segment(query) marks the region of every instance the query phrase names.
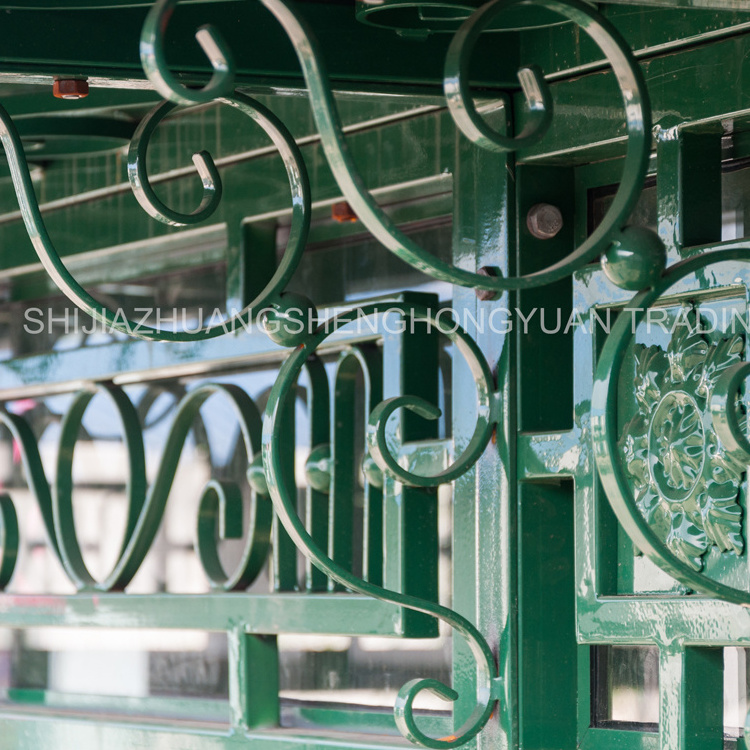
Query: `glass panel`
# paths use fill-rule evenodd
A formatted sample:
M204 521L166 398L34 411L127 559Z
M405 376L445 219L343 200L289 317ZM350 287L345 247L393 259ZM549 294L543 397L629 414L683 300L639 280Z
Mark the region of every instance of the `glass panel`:
M750 172L745 161L737 164L730 163L725 166L722 175L722 240L732 240L747 237L750 232Z
M655 179L649 177L629 218L628 224L647 227L655 231L657 230L657 193ZM590 191L589 198L588 231L589 235L597 228L607 213L614 199L618 185L600 187Z
M401 292L405 290L437 293L441 301L449 300L452 293L452 285L432 279L403 262L368 234L358 234L335 241L309 245L293 278L288 285L288 290L310 295L310 289L315 289L315 304L322 305L359 300L378 295ZM419 246L427 248L441 260L450 262L452 248L451 217L445 216L400 226ZM280 249L285 247L287 230L282 229L279 233Z
M405 683L418 676L428 676L450 684L450 640L444 636L438 639L418 640L398 640L372 637L358 638L319 636L283 635L279 637L281 698L325 704L369 706L392 709L397 693ZM424 691L414 703L417 709L446 712L450 710L449 704Z
M430 639L398 639L374 637L308 636L288 634L279 636L280 682L280 695L284 698L298 701L387 707L391 710L400 687L415 677L431 677L451 685L451 629L441 621L439 637ZM440 545L439 578L440 604L451 607L451 535L452 487L443 485L438 490L439 508L438 518ZM449 712L451 705L424 690L415 702L415 708L435 712Z
M592 723L596 726L611 726L615 722L621 728L653 730L657 729L659 708L658 697L658 651L656 647L638 646L604 646L592 648L592 653L595 661L594 682L595 709ZM750 649L734 647L723 648L724 656L724 733L730 737L738 737L742 734L748 710L748 694L750 690L750 671L747 664L750 659Z
M659 661L657 648L650 646L592 646L592 657L594 664L593 676L594 684L592 692L594 703L592 711L592 725L597 726L609 726L616 724L622 729L657 730L659 719Z
M225 634L182 630L118 630L51 628L34 628L25 630L0 630L0 694L4 700L29 707L69 710L82 705L109 713L120 714L185 717L197 721L228 723L228 681L227 640ZM143 698L159 699L144 703ZM168 701L178 697L184 702Z
M742 734L748 710L748 680L750 676L748 668L748 648L729 647L724 649L724 725L726 735L737 737Z
M750 236L750 171L747 160L723 162L721 179L722 191L722 241L741 239ZM654 178L649 178L628 223L649 228L656 231L658 226L656 184ZM589 234L598 226L612 203L617 185L597 188L590 193Z

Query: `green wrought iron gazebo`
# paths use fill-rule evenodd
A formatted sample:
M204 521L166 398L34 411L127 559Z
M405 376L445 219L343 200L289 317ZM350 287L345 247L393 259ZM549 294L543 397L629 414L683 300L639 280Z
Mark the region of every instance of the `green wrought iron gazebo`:
M750 678L750 578L748 498L750 363L750 0L181 0L0 0L0 483L0 748L388 750L406 746L492 750L745 750Z

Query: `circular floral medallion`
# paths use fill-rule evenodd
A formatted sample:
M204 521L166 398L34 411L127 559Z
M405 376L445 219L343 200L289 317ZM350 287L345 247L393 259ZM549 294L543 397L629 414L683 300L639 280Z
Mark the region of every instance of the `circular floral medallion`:
M700 332L698 312L693 308L682 308L666 351L658 346L636 345L634 389L637 413L624 427L620 440L626 467L634 484L636 501L645 518L674 553L697 570L701 569L703 556L713 545L723 552L742 553L744 545L742 530L742 508L739 503L740 486L746 466L726 451L714 432L709 405L712 391L719 376L726 368L742 359L744 341L740 335L730 335L711 344Z

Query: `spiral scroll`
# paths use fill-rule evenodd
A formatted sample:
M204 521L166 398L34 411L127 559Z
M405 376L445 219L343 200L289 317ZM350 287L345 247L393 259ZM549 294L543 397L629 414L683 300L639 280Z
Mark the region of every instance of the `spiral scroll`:
M36 442L27 423L19 416L0 411L0 422L8 428L18 444L27 479L40 510L50 544L68 576L79 591L122 591L130 583L150 549L161 523L185 442L204 403L213 395L221 395L229 401L237 418L248 457L252 458L260 448L261 418L255 403L242 389L233 385L204 384L189 393L178 404L155 479L149 488L146 483L143 438L135 407L121 389L110 384L77 393L61 427L56 476L51 491L43 470ZM128 513L123 541L113 568L103 580L96 580L86 567L75 529L72 496L72 466L76 442L86 409L97 392L107 397L118 415L128 453ZM268 555L271 523L271 506L267 498L256 495L247 524L249 531L240 563L230 575L225 572L218 555L217 539L242 537L242 504L239 488L234 484L212 480L204 490L199 509L196 547L212 588L228 591L246 589L257 576ZM0 544L2 551L0 566L0 590L8 583L13 571L18 535L14 507L6 495L0 495Z
M220 101L241 111L262 127L274 143L285 165L292 199L292 224L286 250L272 278L256 298L240 313L216 325L192 331L173 331L151 327L124 317L120 310L116 314L88 293L67 269L48 234L35 193L20 137L7 111L0 106L0 138L8 160L11 176L28 235L43 266L56 285L72 302L109 328L137 338L172 341L192 341L209 339L246 326L264 307L284 309L283 290L296 269L304 249L309 228L311 200L309 182L303 158L292 136L276 116L254 99L238 92ZM154 193L147 176L145 162L149 140L159 122L175 105L168 102L159 105L141 122L131 143L128 164L128 174L135 194L139 202L150 215L168 224L184 225L203 220L216 208L221 196L221 185L217 170L209 154L201 152L193 157L204 187L204 198L199 208L192 214L181 214L165 206Z
M434 679L417 679L409 682L400 690L394 711L397 726L403 735L414 743L431 748L450 748L460 746L476 735L488 722L497 698L497 669L491 649L479 631L466 619L448 608L408 595L389 590L359 578L332 560L311 536L297 514L295 497L290 494L283 480L283 438L280 427L280 417L293 393L297 378L307 360L330 334L363 316L399 311L425 321L450 338L467 359L478 380L479 420L470 446L454 465L435 477L421 477L400 468L385 441L385 421L394 410L403 406L430 417L436 416L436 410L419 399L397 399L384 402L383 408L374 411L368 437L369 448L381 469L402 482L422 486L434 486L468 470L489 441L491 433L491 409L489 405L492 379L488 366L472 339L461 329L445 326L425 307L388 302L383 305L372 304L340 315L330 320L295 350L284 363L269 396L263 428L263 461L268 489L277 514L297 547L319 569L336 582L354 591L438 618L446 622L466 639L476 660L478 669L477 706L466 724L450 738L436 739L428 736L418 727L413 714L413 701L420 691L429 690L444 700L454 701L459 697L454 690Z
M145 117L140 122L131 141L128 162L128 174L135 197L144 210L153 218L173 226L184 226L200 223L210 217L218 207L222 197L222 181L210 153L203 151L194 154L193 161L203 186L203 196L199 207L189 214L180 213L166 206L157 196L150 183L146 168L146 155L149 142L156 128L163 118L178 106L172 102L166 101L160 104ZM262 112L267 121L274 122L268 117L269 112L263 108L259 110L259 102L246 102L250 107L249 112Z
M479 35L502 13L512 7L539 5L577 23L599 46L612 65L625 105L628 144L623 176L612 204L603 221L584 243L564 259L545 269L518 277L485 276L459 268L436 258L401 231L368 192L348 149L341 122L320 51L309 27L286 0L260 0L283 26L296 51L308 87L313 113L326 157L342 193L367 228L390 251L425 274L442 281L478 289L497 291L535 287L559 280L606 252L602 262L609 277L624 288L637 290L651 285L665 266L665 252L656 235L644 238L640 232L628 232L625 224L638 199L645 178L651 146L651 112L645 82L638 63L615 27L582 0L493 0L476 11L455 34L446 59L444 85L449 110L461 131L480 147L497 152L516 151L530 146L542 139L552 120L553 102L547 83L536 66L523 66L517 74L528 106L528 124L517 137L506 136L489 127L476 110L468 84L469 59ZM187 91L172 80L162 57L150 56L144 69L158 90L175 102L184 102L186 96L204 96L204 92ZM151 39L160 13L165 22L176 0L159 0L144 30L144 39ZM216 30L211 31L212 48L227 47Z
M169 21L178 0L157 0L149 11L141 34L140 55L143 67L158 92L166 98L178 104L197 104L210 102L217 98L229 95L234 87L234 75L231 51L219 34L210 26L204 26L196 31L195 37L208 59L214 71L213 78L204 89L190 89L176 81L170 73L166 64L164 49L164 39Z

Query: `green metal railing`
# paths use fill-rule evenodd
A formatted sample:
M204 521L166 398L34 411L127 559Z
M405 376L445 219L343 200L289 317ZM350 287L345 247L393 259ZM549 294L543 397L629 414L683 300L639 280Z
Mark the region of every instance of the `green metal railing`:
M575 688L587 695L590 658L572 640L582 644L657 644L660 654L660 734L590 727L583 698L576 707L581 712L554 724L559 747L659 747L697 750L722 744L719 646L749 644L744 488L750 457L745 408L739 392L748 374L746 337L725 333L708 340L698 332L701 304L747 296L747 240L720 244L715 184L708 190L709 229L694 216L702 182L685 165L704 148L709 172L719 169L721 133L715 127L729 113L747 109L720 99L709 113L694 101L691 119L675 116L679 95L659 89L654 131L648 82L661 74L645 71L608 18L580 0L492 0L463 19L447 51L443 82L446 109L462 135L457 147L455 241L451 262L441 260L403 231L367 189L351 154L324 61L325 55L299 11L284 0L261 0L293 43L309 95L319 141L339 191L361 222L384 247L430 278L457 286L453 307L504 306L513 295L522 309L559 302L592 323L605 311L615 316L611 330L593 335L579 328L556 344L462 328L439 315L435 299L411 294L375 300L318 323L314 302L287 290L302 259L311 225L313 197L303 154L284 123L261 102L236 89L232 50L215 29L203 27L195 34L214 76L204 88L189 88L168 70L163 39L177 0L157 0L144 23L139 54L150 83L166 99L139 122L127 156L132 191L148 215L170 226L189 226L207 220L218 208L224 188L214 159L204 150L194 156L203 198L191 214L170 209L155 193L146 171L146 153L158 125L176 107L219 101L247 115L269 136L284 165L292 198L289 237L271 279L246 300L242 311L196 332L161 330L124 318L101 303L70 273L45 226L22 143L11 116L0 108L0 134L27 233L49 277L72 302L112 329L151 342L197 345L246 330L247 363L291 349L281 365L264 414L241 388L204 383L183 397L168 436L156 479L147 487L141 429L133 405L121 389L104 376L77 395L62 424L55 480L50 490L34 436L22 417L6 413L0 418L19 445L51 547L80 593L45 605L18 597L0 598L0 623L178 626L227 630L229 633L233 741L274 745L286 739L256 729L278 722L277 684L259 689L247 668L274 670L275 648L264 636L284 632L330 633L332 607L345 624L334 631L354 634L433 637L437 618L450 625L466 644L453 644L462 665L452 688L434 679L411 679L397 695L395 724L405 738L428 748L457 747L471 741L513 748L530 740L550 706L533 707L536 689L551 702L557 689L563 706L575 714ZM197 520L197 555L215 593L207 595L138 597L124 593L157 535L186 435L208 398L228 398L241 427L253 496L249 519L236 484L212 480L204 487ZM501 13L538 6L573 22L599 46L611 70L553 84L535 65L517 70L520 90L500 95L501 107L477 107L469 84L470 59L483 31L494 28ZM95 392L105 394L117 409L129 460L127 530L114 569L99 582L88 571L74 530L71 461L83 415ZM478 507L456 500L456 539L465 533L474 553L454 565L455 579L473 582L454 609L435 603L435 552L420 568L428 576L415 579L407 570L421 550L412 551L408 540L424 534L422 549L435 547L434 504L437 485L453 482ZM532 686L523 672L555 667L555 637L529 590L542 585L553 554L535 536L556 539L566 547L560 559L577 558L575 571L564 571L569 599L549 594L570 619L559 678L551 688ZM362 578L350 572L353 419L347 412L355 372L362 372L367 414ZM609 208L597 225L584 228L588 188L569 166L554 167L553 158L590 148L574 158L592 162L615 142L623 170L594 165L617 187ZM435 404L435 346L439 334L453 345L455 371L464 387L456 390L452 441L435 442L429 425L441 415ZM610 507L633 545L683 587L677 592L624 590L619 584L623 550ZM551 390L538 366L556 345L571 380L573 429L560 429L562 409L549 396L553 420L531 401L534 385ZM299 516L294 492L294 413L298 375L305 370L310 421L304 519ZM520 217L541 200L541 192L577 211L576 224L542 244L525 233ZM605 129L582 127L569 143L564 137L579 127L580 111L564 105L617 84L625 108L625 127L608 111ZM422 728L413 701L424 689L455 704L453 733L437 739ZM651 310L691 305L689 330L664 345L641 340ZM2 494L0 585L11 581L20 532L11 498ZM660 211L659 235L642 226L628 226L649 170L656 172ZM484 556L503 602L476 623L459 611L475 611ZM224 570L217 545L250 529L238 567ZM274 591L269 596L229 594L243 591L256 579L271 550ZM317 352L342 348L331 391ZM309 560L306 567L306 596L296 591L297 551ZM416 452L430 456L433 473L418 472L408 458ZM388 315L413 324L395 336L383 327ZM351 333L352 323L376 318L374 334ZM705 685L710 710L698 711L694 692ZM13 391L44 393L44 378ZM698 65L706 53L700 46L683 54ZM490 514L490 530L477 532L483 514ZM536 652L525 643L536 638L544 645ZM656 134L657 156L651 163L652 136Z
M155 127L176 104L199 104L217 99L236 108L262 126L283 158L292 192L292 224L286 250L274 276L257 298L230 321L195 332L170 332L139 325L102 306L71 275L55 249L40 213L21 141L7 112L0 112L0 134L29 236L47 272L68 298L98 320L116 330L145 338L188 342L227 333L264 313L264 324L274 342L298 349L285 363L271 393L263 431L263 480L255 470L249 476L257 493L247 545L237 571L225 573L215 548L217 538L237 536L240 500L237 488L213 481L205 488L200 506L197 551L212 585L225 590L244 589L257 575L267 553L270 517L259 498L268 491L277 515L294 544L326 577L353 591L445 620L467 640L477 663L476 710L450 738L432 739L416 725L412 705L419 691L429 690L453 702L459 694L435 680L413 680L402 688L395 709L396 723L406 738L427 747L456 747L473 738L486 724L500 695L496 660L484 637L468 620L448 608L359 579L328 555L308 529L318 521L301 522L284 476L288 460L280 449L289 394L304 363L330 332L311 333L315 307L302 297L282 292L298 264L307 237L311 199L304 163L291 135L267 107L233 90L232 64L227 46L214 30L202 27L195 36L215 70L213 80L202 90L186 89L168 73L162 40L176 0L158 0L147 17L141 40L141 63L158 92L170 99L141 121L130 147L128 173L138 203L154 218L172 225L191 225L211 216L223 193L219 174L208 152L193 156L203 187L202 204L189 215L169 209L154 193L145 170L146 151ZM541 272L518 278L476 274L442 263L400 231L365 189L347 147L321 53L302 19L282 0L263 0L292 40L309 89L313 111L329 165L346 199L374 236L399 257L438 280L494 292L543 284L561 278L607 250L605 272L628 289L647 285L664 264L660 242L639 231L623 229L644 178L649 148L650 113L640 70L614 28L583 3L575 1L541 3L575 21L590 33L609 57L619 80L626 109L629 143L623 180L606 221L567 259ZM129 456L128 521L120 556L111 573L100 583L89 574L76 539L73 517L71 467L76 436L92 392L81 392L63 422L54 492L50 494L33 439L22 419L9 415L3 419L22 448L25 466L51 542L67 573L78 589L123 590L136 574L156 535L186 435L203 402L215 392L229 398L240 422L248 456L258 453L259 412L243 392L224 386L202 386L186 397L177 412L157 477L146 493L143 446L134 409L116 387L104 388L120 416ZM495 394L490 368L470 335L441 323L428 309L406 306L397 309L444 334L467 359L477 386L478 403L475 432L456 462L434 476L417 475L401 467L386 434L386 422L395 411L406 408L422 418L435 419L441 412L425 400L407 394L384 401L372 409L368 431L369 454L381 471L407 486L433 487L464 475L484 452L499 417L502 396ZM526 128L514 139L488 128L476 109L465 81L471 50L479 34L501 11L518 3L496 0L475 13L459 31L448 53L444 83L448 106L459 128L480 147L502 152L530 146L543 137L551 118L552 102L546 82L535 67L518 71L530 114ZM9 499L3 503L6 539L1 574L10 577L18 532ZM376 315L389 309L373 305L335 318L333 330L363 316ZM312 465L328 458L324 446L313 445ZM284 539L276 528L275 560L283 556ZM320 476L320 492L327 482Z

